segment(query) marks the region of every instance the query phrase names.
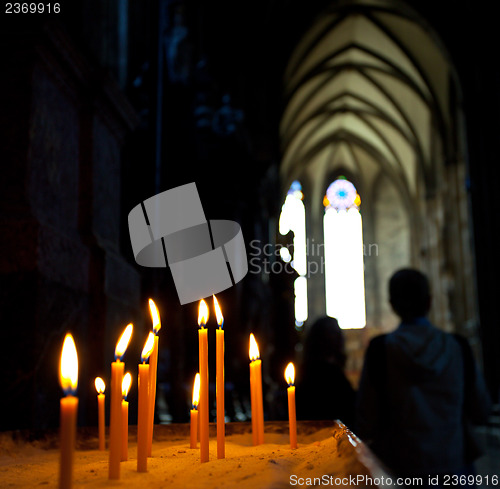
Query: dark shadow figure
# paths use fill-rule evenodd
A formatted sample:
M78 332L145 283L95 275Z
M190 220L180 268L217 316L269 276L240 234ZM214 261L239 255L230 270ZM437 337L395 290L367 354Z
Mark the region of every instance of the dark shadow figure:
M298 379L296 392L297 402L297 418L304 420L330 420L339 419L349 427L353 427L355 411L355 392L344 374L346 359L344 344L344 337L336 319L329 317L324 317L317 320L311 327L307 335L304 347L304 355L303 364L300 370L302 374Z
M392 307L402 321L395 331L372 339L367 350L358 393L357 420L357 433L394 474L403 477L423 477L423 488L429 484L429 475L442 486L450 475L465 475L461 482L473 482L474 469L472 463L480 454L471 431L472 424L486 423L491 404L484 382L476 367L471 349L466 339L458 335L447 333L433 326L427 318L431 303L430 288L426 276L414 269L402 269L393 275L389 283L389 296Z

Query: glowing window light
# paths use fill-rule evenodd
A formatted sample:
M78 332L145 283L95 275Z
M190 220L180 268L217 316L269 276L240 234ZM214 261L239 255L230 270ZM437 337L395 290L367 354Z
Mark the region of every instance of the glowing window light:
M293 242L293 261L290 263L300 276L295 282L295 317L297 322L304 322L307 318L308 314L307 295L307 280L305 276L307 272L306 237L305 207L303 201L303 197L302 188L300 182L294 181L291 185L282 208L279 221L279 231L283 236L292 231L294 235ZM292 256L281 248L280 253L283 260L287 262L291 260Z
M360 198L351 182L344 180L337 180L330 185L324 200L326 208L324 218L326 311L327 315L337 319L341 328L346 329L356 329L363 328L366 324L362 228L362 220L358 207L360 203ZM342 185L335 185L340 181ZM351 184L347 187L344 183Z
M287 247L281 247L279 251L281 258L285 263L289 263L291 260L291 255Z
M337 210L342 210L347 209L353 206L357 195L356 189L350 181L343 179L338 179L329 186L326 192L326 197L329 205Z
M345 177L341 176L330 185L327 190L323 200L323 204L325 208L332 207L338 211L350 209L352 207L359 208L361 201L360 197L356 190L355 186L349 181L345 179Z
M299 276L294 282L295 304L294 303L295 314L295 318L297 323L304 323L308 316L307 289L307 279L303 276Z

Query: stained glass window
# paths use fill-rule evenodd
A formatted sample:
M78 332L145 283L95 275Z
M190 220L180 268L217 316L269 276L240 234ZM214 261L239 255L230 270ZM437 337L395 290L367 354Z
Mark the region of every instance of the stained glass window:
M308 316L307 283L306 275L307 271L306 238L305 205L304 207L302 188L300 182L294 181L291 185L281 211L279 223L279 230L282 235L285 235L292 231L294 235L293 240L293 252L291 256L282 247L280 254L284 262L291 262L292 266L300 276L294 281L295 301L294 307L296 326L301 327Z
M328 316L335 317L342 329L356 329L363 328L366 323L364 283L364 272L362 226L362 219L359 210L361 200L354 185L345 178L339 178L329 186L323 200L325 211L324 219L326 312Z
M354 185L344 177L340 177L331 184L330 185L323 200L324 207L332 207L338 211L345 210L355 207L359 209L360 202L361 202L359 194L358 194Z

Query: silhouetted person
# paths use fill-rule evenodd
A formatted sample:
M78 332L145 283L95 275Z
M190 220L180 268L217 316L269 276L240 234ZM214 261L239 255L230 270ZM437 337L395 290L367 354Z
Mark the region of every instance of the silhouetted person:
M480 424L486 421L490 407L490 400L481 376L476 369L472 353L467 341L460 336L443 332L432 325L426 317L431 306L431 296L427 278L417 270L403 269L393 275L389 283L390 304L401 319L400 325L394 332L372 339L367 350L358 393L357 432L364 441L369 444L374 452L397 476L422 476L426 485L429 475L460 474L473 474L472 461L479 453L471 453L471 445L468 441L466 423ZM439 483L443 483L445 478L440 476Z
M296 391L297 403L297 419L322 420L328 420L339 419L348 426L352 426L355 412L355 393L344 373L346 359L343 334L336 319L329 317L325 317L318 320L311 326L306 338L304 349L304 359Z

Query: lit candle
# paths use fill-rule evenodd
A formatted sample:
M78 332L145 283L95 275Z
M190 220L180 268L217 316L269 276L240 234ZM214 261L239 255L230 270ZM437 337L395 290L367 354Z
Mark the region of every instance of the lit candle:
M101 377L95 377L95 387L98 394L97 398L98 402L98 428L99 446L99 450L105 450L105 393L104 395L105 387L105 383Z
M72 487L73 458L76 434L76 422L78 403L78 399L73 395L76 394L78 374L78 360L76 348L72 335L67 333L63 344L60 363L60 384L66 396L60 400L60 449L61 447L59 486L60 489L68 489Z
M264 430L263 407L262 382L262 378L260 354L258 345L253 334L250 334L250 345L249 349L250 365L251 404L252 408L252 424L253 444L256 445L264 443Z
M285 370L285 379L289 386L287 390L288 396L289 427L290 441L290 445L291 449L297 449L297 439L296 416L295 393L294 379L295 381L295 369L293 363L290 362L287 366Z
M199 305L198 323L199 327L199 359L200 381L199 423L200 437L200 459L202 463L209 461L209 384L208 361L208 339L207 330L205 326L208 320L208 308L203 298Z
M111 406L110 423L109 446L109 479L120 479L121 444L121 434L122 430L121 415L121 406L122 394L121 390L124 371L124 364L121 360L128 346L132 334L133 324L128 324L118 342L115 349L115 361L111 365L112 369L111 376Z
M150 332L142 352L141 357L142 364L139 364L138 387L139 394L138 405L137 440L137 472L147 472L147 467L148 434L149 430L148 418L149 410L149 364L146 363L150 356L154 346L154 333Z
M216 399L217 421L217 455L218 459L225 458L225 408L224 391L225 387L224 382L224 332L223 327L224 319L218 302L214 294L213 298L218 327L216 331Z
M192 408L190 412L190 448L197 448L198 430L198 408L200 393L200 374L196 373L193 387L192 402Z
M258 358L258 352L256 353L252 351L256 346L252 343L253 333L250 336L250 352L249 354L251 362L250 365L250 384L251 406L251 414L252 436L252 441L254 446L258 445L257 415L256 400L255 385L256 383L254 379L255 377L255 370L252 366L253 363L252 358Z
M122 385L122 401L121 405L122 411L122 444L121 461L128 461L128 423L129 419L128 410L129 404L126 399L128 395L130 388L132 380L131 374L128 371L123 378Z
M149 299L149 307L153 325L154 339L154 343L153 350L150 356L149 362L150 370L149 369L150 381L149 392L150 392L148 421L149 425L148 442L148 456L152 456L152 445L154 425L155 402L156 396L157 374L158 352L158 345L159 339L157 335L161 327L159 312L156 305L152 299Z

